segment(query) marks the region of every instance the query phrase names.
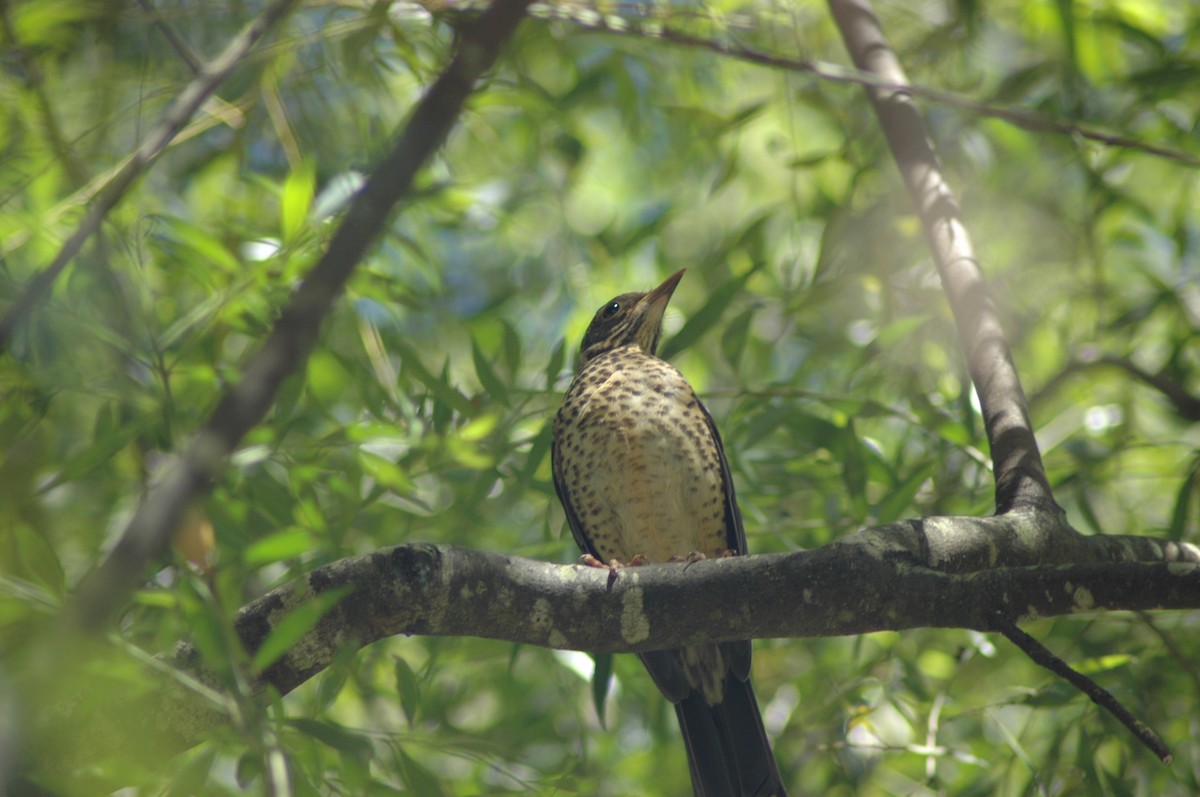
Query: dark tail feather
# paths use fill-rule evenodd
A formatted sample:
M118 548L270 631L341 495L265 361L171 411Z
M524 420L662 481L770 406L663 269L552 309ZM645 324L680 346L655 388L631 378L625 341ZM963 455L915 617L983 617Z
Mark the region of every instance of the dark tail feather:
M693 692L675 706L687 750L695 797L787 797L765 731L751 684L731 674L726 678L724 700L716 706L710 706L699 692Z

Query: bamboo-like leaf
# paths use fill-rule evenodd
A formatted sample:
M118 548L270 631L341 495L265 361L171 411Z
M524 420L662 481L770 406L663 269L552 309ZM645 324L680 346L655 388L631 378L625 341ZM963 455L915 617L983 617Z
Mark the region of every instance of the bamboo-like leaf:
M747 282L761 267L761 263L755 265L743 274L727 281L713 292L701 309L691 316L680 331L662 346L660 356L664 359L668 359L675 354L691 346L716 324L734 299L742 293Z
M503 381L499 378L490 362L480 348L476 339L472 338L472 356L476 375L484 389L493 400L503 405L508 406L508 390Z

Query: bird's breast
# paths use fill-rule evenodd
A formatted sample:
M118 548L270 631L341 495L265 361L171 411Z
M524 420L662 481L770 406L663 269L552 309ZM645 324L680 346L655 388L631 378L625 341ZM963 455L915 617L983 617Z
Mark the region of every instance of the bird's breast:
M601 357L586 366L574 382L555 421L557 456L556 473L589 542L601 558L627 560L640 554L652 561L663 561L697 552L716 557L729 547L720 452L704 410L684 377L668 363L638 351L619 357Z

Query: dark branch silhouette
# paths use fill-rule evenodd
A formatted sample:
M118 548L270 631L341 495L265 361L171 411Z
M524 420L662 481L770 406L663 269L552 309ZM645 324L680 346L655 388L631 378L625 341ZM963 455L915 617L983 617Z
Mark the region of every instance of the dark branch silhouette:
M1077 563L949 572L927 539L981 522L1014 526L1025 521L1015 514L1000 518L942 517L866 529L816 551L739 557L682 564L645 565L616 575L591 567L555 564L447 545L409 544L335 561L260 597L238 611L234 630L251 656L288 614L325 593L340 591L345 594L302 639L262 674L254 689L289 693L328 667L340 649L362 647L391 635L475 636L560 649L629 652L739 638L835 636L923 627L998 629L997 617L1029 618L1109 611L1200 608L1200 548L1139 537L1096 537ZM206 729L229 720L202 691L160 673L153 677L162 684L141 700L120 706L120 721L156 727L164 756L197 744ZM216 685L193 644L183 641L164 662L203 684ZM41 761L46 767L68 769L81 761ZM70 716L56 720L86 727L87 719ZM94 756L104 738L85 748ZM116 745L126 736L109 732ZM676 622L682 612L693 620ZM101 722L115 720L107 710Z
M829 0L829 5L854 63L859 69L878 75L899 89L868 87L867 91L901 175L916 206L958 328L960 342L980 403L995 468L997 515L1021 514L1051 534L1029 536L1014 528L1037 563L1047 563L1050 550L1075 549L1084 540L1066 524L1062 510L1055 504L1031 425L1027 403L1004 333L954 196L945 179L910 92L901 65L888 44L868 0ZM1110 712L1165 763L1171 756L1160 738L1090 678L1074 670L1018 628L1011 619L1022 612L997 607L993 625L1038 663L1064 678ZM1044 540L1048 548L1038 550Z
M996 507L998 514L1017 509L1056 509L1030 422L1026 401L1001 325L953 193L945 179L910 92L905 89L883 89L869 86L867 91L903 179L919 215L958 329L959 339L981 405L985 428L991 446L996 482ZM828 3L856 67L898 87L907 86L907 78L867 1L832 0Z
M458 116L477 79L493 65L501 46L518 25L530 0L498 0L481 17L460 29L459 45L453 59L421 99L390 152L356 196L324 254L284 308L265 343L242 369L242 378L225 395L172 471L147 495L104 564L86 576L66 612L67 620L81 630L98 631L137 583L146 562L165 551L188 506L203 495L243 436L265 417L283 380L300 369L316 342L320 326L348 278L389 219L392 208L409 192L415 174L441 145Z
M1035 402L1056 389L1071 376L1083 370L1098 367L1111 367L1122 371L1161 394L1169 403L1182 420L1193 422L1200 421L1200 397L1188 392L1184 386L1164 370L1154 373L1146 370L1127 357L1100 353L1090 346L1081 352L1039 390L1031 401Z
M1073 669L1057 656L1002 615L996 615L996 629L1024 652L1036 663L1063 678L1085 694L1099 706L1108 711L1122 723L1145 746L1156 754L1164 764L1171 764L1172 756L1164 742L1153 730L1137 719L1110 693L1082 674Z

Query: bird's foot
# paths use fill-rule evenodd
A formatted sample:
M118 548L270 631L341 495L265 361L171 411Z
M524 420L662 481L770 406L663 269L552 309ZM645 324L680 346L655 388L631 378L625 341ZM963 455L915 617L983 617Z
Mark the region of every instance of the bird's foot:
M685 556L675 555L668 560L673 563L685 563L689 565L708 559L708 557L705 553L698 551L692 551ZM719 558L723 559L737 556L737 552L731 549L727 549L720 554Z
M643 554L637 554L626 564L615 558L611 558L607 563L590 554L583 554L580 559L581 563L587 566L600 568L608 570L608 587L611 588L617 577L619 570L629 567L639 566L648 563L648 559Z
M614 570L647 564L649 560L643 554L637 554L627 563L623 563L619 559L613 558L606 563L591 554L585 554L580 557L580 562L587 566Z

